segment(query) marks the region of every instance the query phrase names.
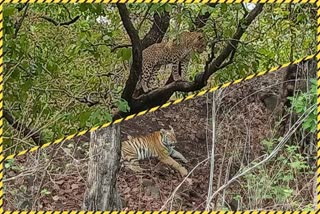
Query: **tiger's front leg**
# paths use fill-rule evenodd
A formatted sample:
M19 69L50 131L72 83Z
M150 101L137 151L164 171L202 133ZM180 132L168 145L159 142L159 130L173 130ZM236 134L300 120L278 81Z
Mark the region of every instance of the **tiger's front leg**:
M184 156L179 152L173 149L172 148L172 152L171 156L175 158L177 158L181 160L185 163L189 163L188 162Z
M172 158L169 155L168 157L159 159L161 162L172 167L178 171L182 176L183 177L187 175L188 173L188 171L182 166Z

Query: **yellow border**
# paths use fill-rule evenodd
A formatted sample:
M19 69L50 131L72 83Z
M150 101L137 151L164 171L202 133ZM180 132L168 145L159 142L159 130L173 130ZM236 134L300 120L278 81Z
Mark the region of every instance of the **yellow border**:
M205 214L209 213L213 214L224 213L229 214L233 213L254 214L262 214L266 213L271 214L275 213L288 214L296 214L300 213L305 214L316 213L320 212L320 152L320 70L320 0L210 0L129 0L29 0L2 0L0 3L0 81L0 213L11 214L45 214L91 214L95 213L100 214L118 214L122 213L137 214L155 213L168 214ZM70 135L45 144L41 146L37 146L21 152L4 157L3 152L3 68L3 4L6 3L144 3L202 3L213 2L220 3L240 3L244 2L257 3L317 3L317 19L318 23L317 30L317 54L309 56L303 58L271 69L267 71L261 72L233 81L205 90L199 92L177 100L168 102L164 104L123 118ZM317 101L318 107L318 118L317 133L318 146L317 155L317 211L239 211L235 212L231 211L215 211L211 212L191 211L182 211L178 212L174 211L169 212L161 211L163 212L128 211L130 212L120 211L105 212L99 211L4 211L3 206L3 198L4 194L3 189L3 163L5 160L12 159L18 156L43 148L45 148L53 144L57 144L77 136L81 136L89 132L131 119L137 116L140 116L153 111L194 98L222 88L272 72L288 66L294 64L316 57L317 59L318 97Z

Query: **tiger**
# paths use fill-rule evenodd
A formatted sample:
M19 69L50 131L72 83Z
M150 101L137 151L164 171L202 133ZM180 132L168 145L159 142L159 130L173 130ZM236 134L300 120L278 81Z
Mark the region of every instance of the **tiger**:
M157 158L161 162L172 167L178 171L183 177L189 173L186 169L173 159L174 158L180 159L182 162L186 163L188 162L184 156L179 152L174 149L176 142L177 144L176 136L171 125L169 130L165 129L161 129L152 133L148 135L136 137L128 136L128 140L121 142L121 155L122 163L130 169L136 172L143 172L144 170L139 165L138 161L147 159L152 158Z
M165 65L172 64L172 76L174 81L184 80L184 75L187 70L188 64L191 58L191 54L194 52L202 53L206 47L206 43L203 32L189 32L185 31L178 35L176 40L170 41L164 41L160 43L156 43L143 50L142 55L142 69L141 78L138 80L136 90L138 91L142 89L144 93L146 93L154 89L155 89L157 74L159 71L161 66ZM181 71L181 75L179 74L179 70Z

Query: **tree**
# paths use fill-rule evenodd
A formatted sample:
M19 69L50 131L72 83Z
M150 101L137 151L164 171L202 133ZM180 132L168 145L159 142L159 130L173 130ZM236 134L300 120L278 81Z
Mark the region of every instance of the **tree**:
M142 95L137 98L133 98L133 93L142 69L142 53L143 49L157 42L161 41L169 25L169 14L165 12L162 16L156 15L154 22L163 23L158 27L153 27L158 25L154 24L142 41L140 39L137 31L131 22L129 12L125 4L117 4L117 5L122 22L131 40L133 61L130 71L129 77L126 83L122 96L129 104L130 108L130 112L119 112L121 116L138 112L151 107L165 103L175 91L184 91L189 92L198 90L205 86L210 76L218 70L223 68L232 63L233 58L238 44L243 34L248 27L258 15L262 11L263 5L259 4L241 20L237 30L230 42L216 59L212 54L206 63L205 70L197 75L194 82L168 82L166 86ZM115 132L111 132L107 130L101 130L96 133L91 135L90 157L96 157L102 152L102 157L93 161L91 160L89 164L89 184L88 188L89 196L86 197L85 204L98 204L95 206L85 206L86 211L101 207L98 206L103 202L105 204L114 203L113 199L109 198L111 193L115 194L115 198L119 198L116 192L115 182L105 182L105 180L111 181L115 179L119 161L118 157L114 155L115 151L110 152L110 146L100 146L105 141L102 139L108 139L105 145L111 145L108 142L120 144L119 133ZM115 208L111 205L107 206L103 205L100 210ZM102 197L102 189L108 189L106 196ZM211 50L213 54L214 45ZM115 118L120 117L115 115ZM117 145L118 149L121 146Z
M120 197L116 189L116 176L118 172L119 168L120 152L120 132L119 125L113 125L113 126L98 130L91 133L90 142L90 147L89 152L90 158L88 166L88 183L84 201L83 205L83 209L92 211L111 210L121 210L121 202Z
M233 60L238 45L242 36L248 27L261 12L263 8L263 4L257 4L255 8L244 16L242 20L240 20L237 29L229 43L224 48L218 56L214 58L214 42L211 48L211 55L206 63L204 71L197 74L194 81L192 82L183 81L175 82L170 78L165 86L152 91L146 94L141 94L137 99L132 96L142 69L142 52L146 45L142 47L143 41L148 37L145 37L141 42L137 31L134 27L130 18L129 12L126 5L118 3L117 5L122 22L130 38L132 46L132 52L133 62L130 70L130 74L121 97L126 100L130 107L130 112L119 112L119 114L114 117L117 118L132 114L158 105L164 104L172 95L175 91L192 92L205 87L210 76L219 70L231 64ZM151 31L160 31L160 28L152 28ZM161 40L161 38L156 38L153 43ZM152 45L151 41L148 45ZM167 19L167 16L162 17Z
M7 145L15 145L14 138L22 139L18 147L28 148L33 145L51 141L66 135L117 119L166 102L170 97L175 98L192 92L246 76L314 53L316 25L316 7L307 4L273 5L264 5L261 13L261 4L252 10L241 4L208 4L204 5L192 4L129 4L125 5L107 4L56 4L52 5L36 4L6 4L4 8L4 37L5 107L16 123L22 124L26 131L10 124L10 119L3 125L9 129L5 132ZM141 72L141 51L164 38L172 39L185 30L198 31L199 29L205 33L209 43L207 49L201 56L197 54L193 56L187 74L188 81L173 82L171 77L167 78L167 84L149 93L133 98L132 93ZM37 140L36 132L42 140ZM211 52L210 57L204 56Z
M240 73L240 69L256 71L260 64L265 68L280 62L287 62L288 49L293 43L302 47L311 47L314 41L302 40L306 34L311 35L313 25L306 25L314 18L304 15L314 9L302 6L283 8L281 5L274 15L273 6L258 4L250 12L241 4L235 5L236 12L228 15L233 21L219 26L219 18L226 16L228 11L227 5L209 4L200 7L162 4L139 5L142 9L137 9L134 4L116 4L116 10L113 5L89 4L65 5L20 5L16 6L10 5L4 9L5 27L5 39L6 93L5 106L11 111L5 111L5 118L11 126L25 137L31 136L35 143L41 143L84 128L139 112L146 109L163 104L176 92L194 92L207 86L210 77L220 71L230 70L234 76L243 77L249 73ZM133 98L133 93L142 70L142 51L153 44L159 42L170 33L170 19L180 20L180 13L170 13L173 7L182 12L190 25L190 31L196 31L210 25L209 40L211 52L201 71L196 73L192 81L173 82L172 75L164 86ZM84 205L85 210L121 209L119 199L115 186L115 179L119 166L120 141L119 126L114 126L91 133L89 183ZM111 19L114 25L109 28L98 29L94 16L104 15L110 11L103 8L112 9ZM261 22L263 26L248 32L248 28L263 11L272 15L264 17ZM46 127L48 118L59 114L60 124L50 121L56 126L46 129L42 134L39 127ZM290 42L270 48L271 43L280 41L278 34L290 35ZM125 44L115 44L113 38L117 34L124 37L122 26L129 37L124 39ZM254 65L238 69L234 62L240 64L248 59ZM126 72L122 70L130 70L123 83L114 79L121 74ZM133 64L127 69L118 69L118 64L127 64L131 56ZM111 115L111 109L114 105L119 111ZM223 13L220 17L213 13L216 9ZM132 17L134 11L140 15L138 20ZM103 77L108 77L107 84L101 84ZM288 32L283 33L283 27L287 27L290 22ZM26 114L28 119L25 123L20 121ZM268 33L273 26L277 26L275 32ZM252 40L259 40L255 44L248 41L248 37ZM128 105L129 111L122 105L125 101ZM187 16L194 11L197 17ZM303 56L310 52L298 51ZM263 43L260 34L267 37ZM35 20L41 20L40 24L34 24ZM290 53L290 59L296 58ZM292 14L287 14L289 8ZM142 24L148 21L148 25ZM262 29L268 29L265 33ZM293 33L287 33L299 29ZM263 54L265 58L260 60ZM79 58L81 63L75 60ZM255 35L250 37L249 33ZM283 24L279 25L283 19ZM66 102L66 107L62 108Z

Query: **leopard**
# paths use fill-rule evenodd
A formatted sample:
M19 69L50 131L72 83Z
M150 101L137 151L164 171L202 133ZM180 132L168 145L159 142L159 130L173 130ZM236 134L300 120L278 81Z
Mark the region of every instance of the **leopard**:
M186 71L187 71L190 60L193 53L201 53L205 51L207 43L203 32L199 32L193 31L194 32L184 31L173 40L169 41L165 41L158 43L152 45L143 50L142 55L142 72L137 84L136 90L140 90L142 89L144 93L148 93L148 92L157 88L156 84L157 82L157 75L159 71L161 66L172 65L172 69L171 73L174 81L179 81L184 80Z

